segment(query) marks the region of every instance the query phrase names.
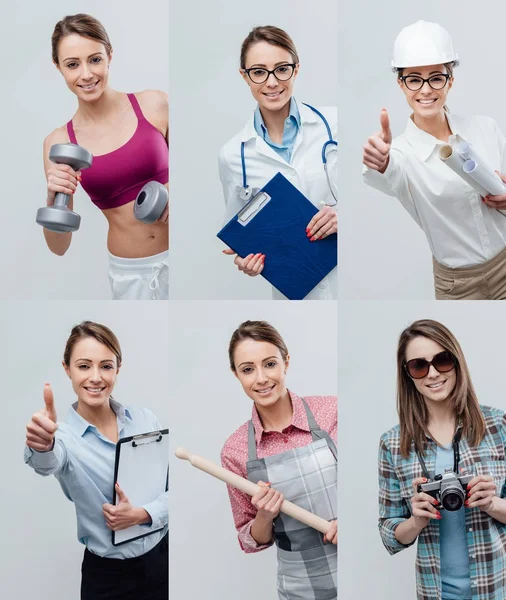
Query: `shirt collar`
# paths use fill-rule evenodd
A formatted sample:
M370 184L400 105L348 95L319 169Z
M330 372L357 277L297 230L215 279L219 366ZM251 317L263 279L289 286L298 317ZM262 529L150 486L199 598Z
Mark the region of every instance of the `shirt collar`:
M76 433L81 437L82 437L89 428L96 429L96 427L84 419L81 415L77 413L77 408L78 404L76 401L71 407L67 416L67 425ZM112 409L118 418L120 426L119 429L122 429L127 419L132 419L130 411L118 402L111 398L109 401Z
M263 119L259 106L257 104L254 114L254 124L256 132L262 131L264 140L268 132ZM287 120L291 121L297 125L299 128L301 123L300 114L295 99L292 95L290 102L290 107L289 114Z
M302 399L292 392L288 390L289 395L292 403L293 412L291 426L304 431L310 432L310 428L308 423L306 411L303 405ZM266 433L263 427L255 405L253 405L252 414L252 421L255 432L255 440L257 445L260 443L263 433Z
M409 142L420 159L425 162L430 156L436 147L445 143L426 132L418 128L410 116L406 129L405 136L408 142ZM454 124L449 113L445 111L445 115L452 134L456 133Z
M293 96L292 97L290 103L290 109L289 116L294 118L299 128L306 122L311 122L315 121L317 117L314 112L303 104L299 104ZM241 142L247 142L257 137L258 134L255 128L255 123L258 119L257 112L261 121L258 121L262 127L265 127L258 105L252 116L241 133Z

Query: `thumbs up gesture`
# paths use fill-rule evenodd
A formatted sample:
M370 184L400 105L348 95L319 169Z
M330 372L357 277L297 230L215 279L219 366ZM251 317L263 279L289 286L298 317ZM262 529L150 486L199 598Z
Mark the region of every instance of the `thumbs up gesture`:
M31 419L26 428L26 445L35 450L41 452L46 452L53 449L55 433L58 427L53 393L50 385L46 384L43 392L45 408L32 415Z
M383 109L380 116L380 121L381 129L375 134L369 138L364 146L363 159L363 163L368 167L381 173L384 173L388 165L392 137L387 109Z
M121 487L116 482L115 487L117 501L117 505L107 504L103 504L103 514L108 528L113 531L118 531L132 526L151 522L151 518L145 509L133 507Z

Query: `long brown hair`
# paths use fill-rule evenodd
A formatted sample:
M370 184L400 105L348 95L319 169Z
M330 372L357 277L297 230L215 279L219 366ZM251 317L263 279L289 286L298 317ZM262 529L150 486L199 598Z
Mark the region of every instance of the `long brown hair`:
M413 442L416 450L425 452L427 428L429 419L429 412L423 396L417 389L405 369L406 351L409 342L418 337L423 337L438 343L455 357L456 363L456 385L450 396L450 402L456 416L457 422L462 425L462 434L471 446L478 446L485 433L485 423L462 349L454 335L442 324L434 320L427 319L414 322L401 333L399 340L397 354L397 407L400 425L400 447L401 453L405 458L409 456Z
M70 360L73 349L76 343L85 338L93 338L111 350L116 357L117 361L117 367L120 367L122 363L122 354L120 345L118 340L114 333L107 327L98 323L90 321L84 321L78 325L74 326L67 341L64 352L63 361L66 366L70 366Z
M51 40L53 62L58 66L58 49L60 41L68 35L75 34L98 41L105 46L108 57L110 57L112 52L112 46L108 35L102 24L95 18L88 14L81 13L73 15L69 15L65 17L57 23L54 29Z
M262 341L270 343L278 348L282 357L285 362L289 353L286 345L280 333L269 323L265 321L248 321L242 323L233 333L230 340L228 352L229 356L230 368L234 373L236 370L234 359L234 355L235 349L239 342L246 339L252 339L256 341Z
M299 57L294 43L290 36L283 30L274 26L260 26L252 29L241 45L240 64L241 69L246 69L246 57L250 47L256 43L263 41L275 46L281 47L285 49L291 54L293 62L297 64L299 63Z

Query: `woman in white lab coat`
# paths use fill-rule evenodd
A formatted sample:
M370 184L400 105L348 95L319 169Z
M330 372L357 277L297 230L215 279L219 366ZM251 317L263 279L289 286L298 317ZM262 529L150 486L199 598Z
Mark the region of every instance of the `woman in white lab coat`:
M295 100L293 96L294 83L299 71L299 59L293 42L286 32L274 26L255 27L241 45L240 71L258 105L245 127L222 148L219 157L219 168L226 204L226 221L233 217L257 191L279 172L283 175L320 210L307 225L306 234L315 242L337 232L337 181L337 157L336 146L330 146L327 152L328 180L322 163L322 146L329 140L328 125L335 141L337 137L337 111L336 107L315 109ZM336 268L307 295L305 299L337 299L337 270ZM259 275L268 256L256 254L243 257L235 256L234 263L240 271L250 276ZM243 142L249 195L244 193L243 171L241 157L241 146ZM272 297L280 299L286 298L274 288ZM227 249L223 253L233 255L234 251Z
M448 94L453 84L453 72L459 61L448 33L438 24L420 21L402 29L395 42L393 66L397 74L397 81L413 113L403 134L392 140L387 110L383 110L380 117L381 130L369 138L364 148L364 179L367 184L391 196L395 196L426 234L433 257L434 282L436 299L506 299L506 215L498 210L506 208L506 195L483 197L439 159L440 146L457 141L456 135L468 141L491 169L506 173L506 140L495 121L483 116L459 117L450 113L446 104Z

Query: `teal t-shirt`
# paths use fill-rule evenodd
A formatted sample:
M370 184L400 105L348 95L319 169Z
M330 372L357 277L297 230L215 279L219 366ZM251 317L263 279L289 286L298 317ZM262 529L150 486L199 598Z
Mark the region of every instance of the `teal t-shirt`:
M442 590L442 600L471 600L470 575L468 550L466 534L465 510L463 506L460 510L453 512L445 510L440 511L443 518L439 521L440 535L440 559ZM435 474L443 473L445 469L453 469L454 458L452 444L437 448L435 467Z

